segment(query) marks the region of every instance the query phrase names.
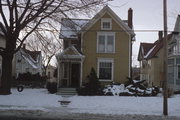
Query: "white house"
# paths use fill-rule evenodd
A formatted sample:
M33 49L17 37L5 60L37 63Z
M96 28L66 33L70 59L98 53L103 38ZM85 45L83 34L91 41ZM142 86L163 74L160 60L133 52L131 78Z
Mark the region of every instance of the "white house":
M180 91L180 15L178 15L174 29L174 33L173 31L171 39L168 42L168 81L169 87L173 89L175 91Z
M30 72L31 74L35 74L40 73L38 74L42 75L42 68L43 68L42 64L42 60L41 51L31 51L26 49L25 46L26 45L23 45L23 49L22 47L15 55L14 60L14 76L17 78L19 74Z
M46 72L47 80L50 82L56 82L56 78L54 76L54 72L55 74L56 67L52 66L53 65L48 65L47 70L46 68Z

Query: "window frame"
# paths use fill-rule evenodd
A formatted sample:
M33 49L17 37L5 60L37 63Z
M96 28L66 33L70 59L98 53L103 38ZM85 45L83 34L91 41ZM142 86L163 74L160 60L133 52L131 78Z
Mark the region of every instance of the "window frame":
M110 18L101 18L101 30L112 30L112 19ZM105 22L109 22L110 23L110 27L108 28L104 28L103 23Z
M111 71L112 75L111 74L111 79L107 80L108 79L100 79L98 80L101 81L106 81L104 82L109 81L114 81L114 59L112 58L98 58L97 65L98 63L97 68L97 74L98 78L99 78L100 72L100 63L111 63L112 65Z
M115 36L115 32L97 32L97 48L96 52L99 53L115 53L115 44L116 40ZM99 38L100 34L101 36L105 36L105 51L104 52L100 52L99 49ZM109 36L113 36L114 40L113 38L113 48L112 52L108 52L107 48L108 44L107 43L108 39L106 38Z
M180 64L177 64L177 79L180 79L180 77L178 73L180 72L179 70Z

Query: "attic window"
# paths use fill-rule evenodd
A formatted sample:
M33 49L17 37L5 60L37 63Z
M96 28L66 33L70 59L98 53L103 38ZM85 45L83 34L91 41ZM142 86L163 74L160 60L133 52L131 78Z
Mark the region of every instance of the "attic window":
M112 19L110 18L102 18L101 21L101 29L104 30L111 30L112 28Z

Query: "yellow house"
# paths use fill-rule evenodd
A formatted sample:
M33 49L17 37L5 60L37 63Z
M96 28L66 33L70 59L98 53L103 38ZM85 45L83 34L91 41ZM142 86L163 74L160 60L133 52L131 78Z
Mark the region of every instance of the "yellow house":
M60 32L60 39L63 39L64 50L56 56L58 63L58 87L81 87L84 83L88 82L86 78L89 75L91 68L94 68L96 72L100 82L103 84L108 84L112 82L124 83L130 75L131 57L131 53L132 41L135 35L132 29L133 28L132 21L132 9L130 8L128 12L128 20L122 20L112 11L110 7L106 6L91 19L70 19L66 18L62 19L62 24Z

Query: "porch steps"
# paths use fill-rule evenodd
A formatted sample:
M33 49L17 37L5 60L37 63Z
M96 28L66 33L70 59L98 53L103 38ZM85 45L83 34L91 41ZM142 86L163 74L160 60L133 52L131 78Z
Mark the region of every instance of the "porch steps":
M55 94L60 95L63 97L68 97L72 96L77 95L76 88L58 88L57 93Z

